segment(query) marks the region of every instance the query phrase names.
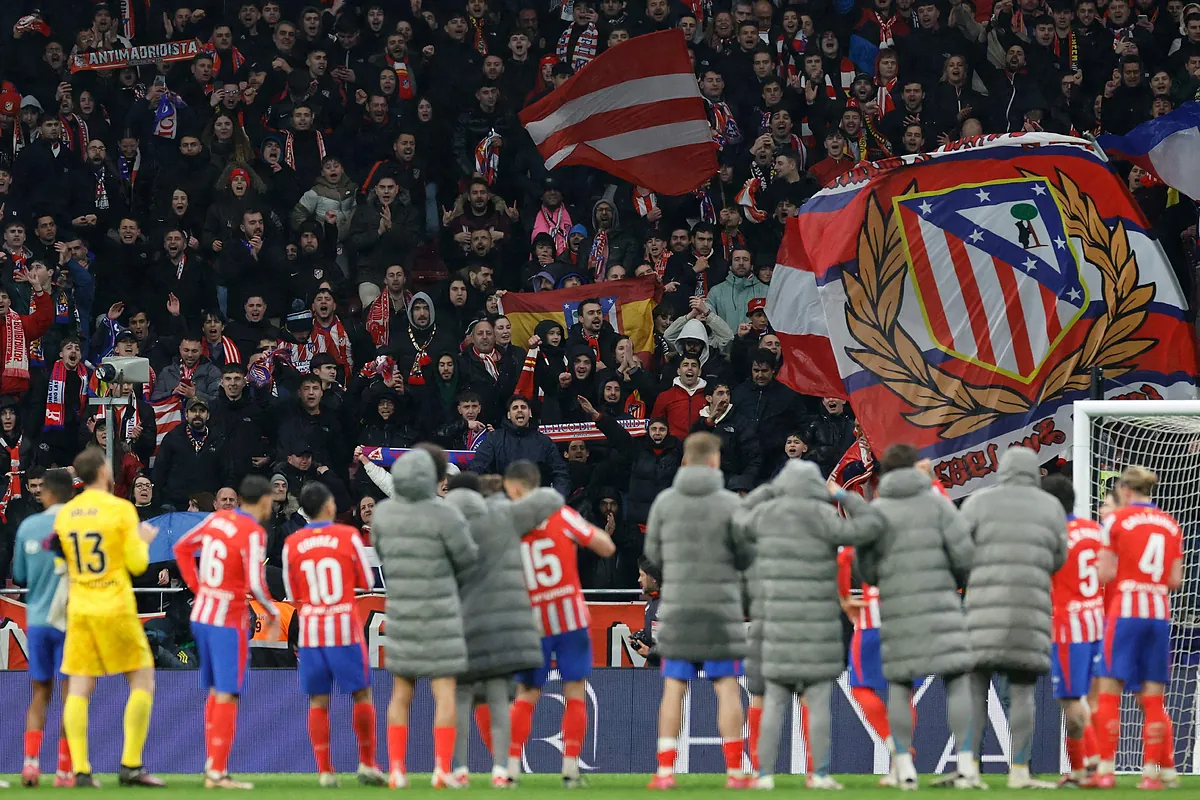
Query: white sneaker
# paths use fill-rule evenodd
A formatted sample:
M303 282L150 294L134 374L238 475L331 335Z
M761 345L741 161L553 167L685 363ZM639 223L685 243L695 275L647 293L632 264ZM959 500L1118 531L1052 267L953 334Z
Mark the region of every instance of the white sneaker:
M953 783L954 789L969 790L988 789L987 785L980 778L978 765L971 752L959 752L957 760L958 770L958 776Z
M392 789L402 789L408 787L408 782L406 774L398 770L393 770L389 776L388 786Z
M805 782L808 789L829 790L842 790L844 787L837 781L830 776L826 775L810 774Z
M331 772L324 772L319 774L319 786L322 788L339 788L339 782L335 773Z
M1031 776L1027 765L1013 765L1009 771L1007 779L1007 789L1052 789L1057 788L1057 784L1037 779Z
M916 791L919 787L918 775L913 763L911 754L905 753L893 757L892 768L892 775L895 781L892 785L897 786L903 791Z
M377 767L371 767L360 763L356 772L358 783L365 786L385 786L388 782L387 776Z
M775 786L774 776L771 775L756 777L752 788L759 790L774 790Z
M454 773L448 773L440 771L435 771L431 777L431 784L434 789L462 789L467 787Z

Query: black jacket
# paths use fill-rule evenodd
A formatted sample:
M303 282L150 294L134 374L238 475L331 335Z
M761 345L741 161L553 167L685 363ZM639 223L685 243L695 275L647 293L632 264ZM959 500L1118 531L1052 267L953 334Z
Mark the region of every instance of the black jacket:
M287 276L287 263L281 250L266 240L256 257L244 239L239 238L225 243L215 266L219 284L228 288L228 309L242 309L248 297L256 295L264 297L269 307L277 308L283 297L280 290Z
M346 469L352 444L343 434L342 426L337 416L323 406L319 407L318 413L314 415L301 408L298 400L290 399L277 406L280 420L276 441L279 460L286 460L287 456L306 445L312 450L314 465L326 465L340 473Z
M167 433L159 448L154 469L154 482L164 501L174 506L178 510L186 510L189 497L200 492L214 493L223 486L230 484L226 440L210 428L201 448L197 451L188 436L186 422Z
M470 465L471 471L481 474L503 474L506 468L515 461L524 459L538 464L542 472L544 485L550 485L565 497L571 492L567 467L557 446L549 437L539 431L532 423L524 429L519 429L506 419L502 426L487 434Z
M806 427L810 453L821 468L822 474L827 477L854 441L854 432L855 420L848 407L839 415L829 415L822 406L817 412L809 416Z
M762 466L763 457L753 424L735 403L722 419L712 424L706 416L702 416L692 427L692 431L704 431L712 433L721 440L721 465L726 487L731 491L749 491L757 485Z
M251 470L252 465L250 459L262 451L262 441L269 431L268 410L252 393L251 387L247 386L238 400L230 400L224 391L218 391L211 402L209 427L228 443L226 449L227 465L232 481L231 485L236 488Z
M783 448L788 436L800 429L803 412L803 399L792 390L775 379L763 387L758 386L748 379L733 389L731 397L734 408L746 417L754 430L763 454L761 469L756 483L773 473L774 467L783 456Z
M501 358L497 364L498 378L493 378L480 359L472 355L474 349L469 347L457 358L458 391L469 389L480 395L482 406L481 418L484 422L498 426L504 418L504 404L511 395L519 376L511 373L505 360Z
M635 439L613 418L603 415L595 423L618 454L614 464L609 465L617 470L618 474L612 481L627 486L626 500L628 507L628 518L636 524L643 525L647 522L650 506L659 493L670 487L682 461L682 444L676 437L668 435L659 446L647 436Z

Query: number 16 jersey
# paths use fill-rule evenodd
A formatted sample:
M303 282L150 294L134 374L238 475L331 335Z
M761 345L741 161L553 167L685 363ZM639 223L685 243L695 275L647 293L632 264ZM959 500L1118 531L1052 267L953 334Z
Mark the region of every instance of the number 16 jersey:
M543 523L521 538L521 555L525 579L540 635L545 637L587 628L590 620L579 577L577 561L577 546L589 546L593 536L593 526L569 506L563 506Z

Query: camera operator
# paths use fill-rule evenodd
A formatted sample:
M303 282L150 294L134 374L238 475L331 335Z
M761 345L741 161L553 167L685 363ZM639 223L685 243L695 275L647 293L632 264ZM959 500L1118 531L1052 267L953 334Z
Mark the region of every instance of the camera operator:
M644 627L630 636L636 652L647 660L645 666L657 668L660 664L654 634L658 626L658 614L660 595L661 569L643 556L639 560L639 569L638 582L647 599L645 605Z

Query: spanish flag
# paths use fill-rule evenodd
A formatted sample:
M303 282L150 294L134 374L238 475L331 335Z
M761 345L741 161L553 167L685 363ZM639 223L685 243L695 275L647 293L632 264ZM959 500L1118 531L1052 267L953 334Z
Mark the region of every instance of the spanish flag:
M619 333L629 336L637 353L644 358L654 352L653 310L661 293L661 287L656 277L647 276L580 286L566 289L533 293L505 293L501 300L502 310L512 323L512 342L521 348L526 345L537 324L544 320L552 320L562 325L567 336L579 317L579 305L586 300L595 299L601 303L606 321Z

